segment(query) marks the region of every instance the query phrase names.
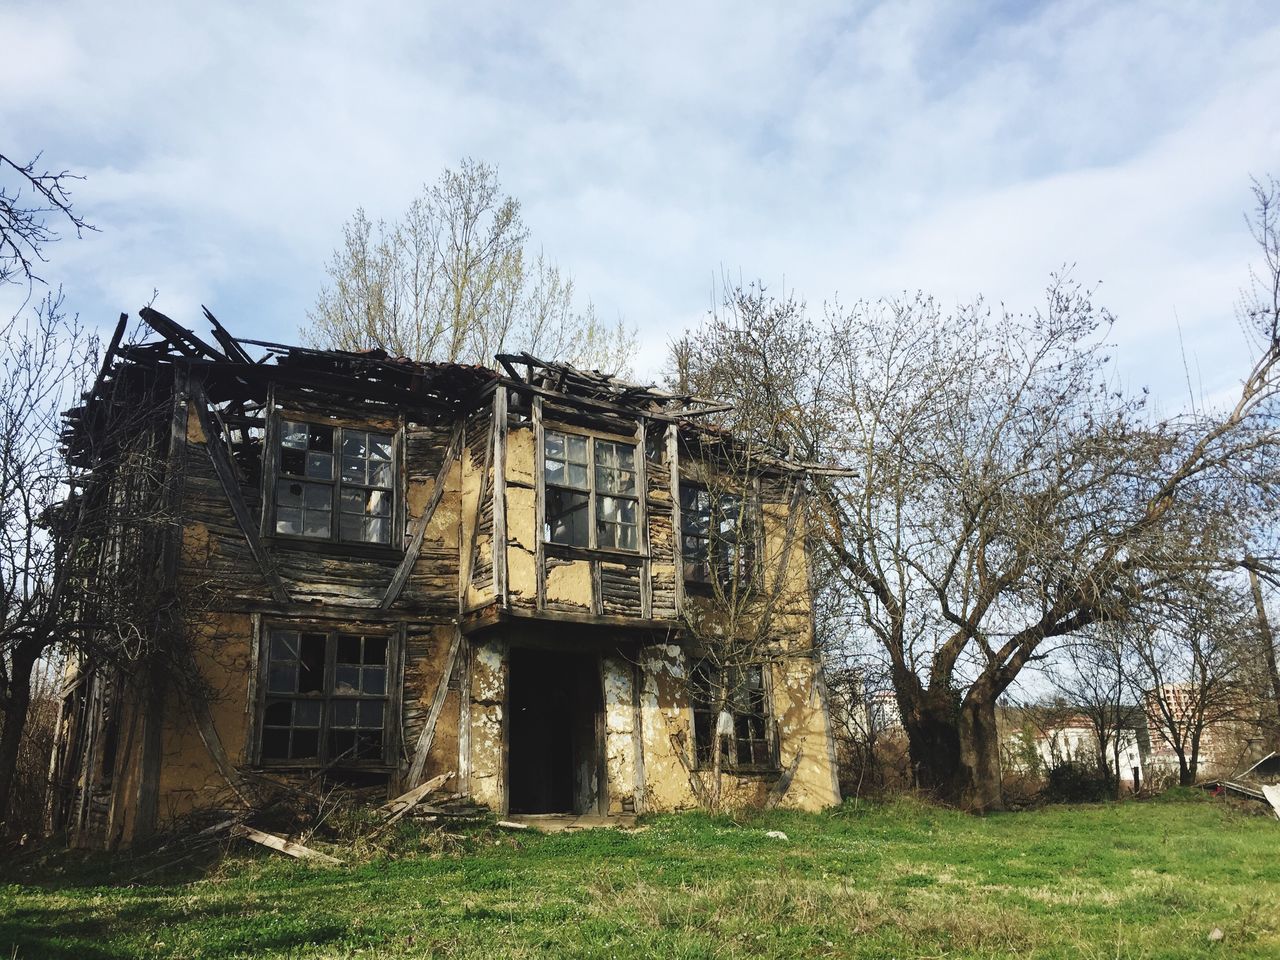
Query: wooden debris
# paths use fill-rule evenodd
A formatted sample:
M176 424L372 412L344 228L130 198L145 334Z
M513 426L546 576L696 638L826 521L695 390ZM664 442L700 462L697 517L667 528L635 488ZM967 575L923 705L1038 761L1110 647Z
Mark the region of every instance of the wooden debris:
M531 829L530 825L506 820L501 820L496 822L495 826L506 829L517 830L527 830Z
M764 805L765 810L771 810L777 807L785 795L793 780L802 759L803 751L798 750L791 763L771 789Z
M379 808L383 813L394 814L397 818L401 816L432 792L444 785L448 780L456 775L452 770L429 780L391 800Z
M242 836L252 841L296 858L316 861L332 865L342 865L343 861L300 844L247 826L243 825L234 830L235 835Z
M1280 785L1275 784L1261 785L1261 790L1266 800L1272 808L1279 820L1280 818Z

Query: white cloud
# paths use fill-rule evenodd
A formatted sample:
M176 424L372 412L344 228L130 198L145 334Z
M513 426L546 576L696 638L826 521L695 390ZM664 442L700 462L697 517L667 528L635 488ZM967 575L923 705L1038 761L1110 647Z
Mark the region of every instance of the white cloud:
M1280 36L1268 5L1090 3L964 8L938 2L791 5L653 4L640 7L384 3L372 14L354 4L224 5L129 4L129 10L82 1L9 4L0 14L0 34L21 38L0 68L7 104L0 131L4 151L35 152L89 175L76 200L103 233L53 249L54 270L85 317L107 321L161 291L160 308L196 323L196 304L207 303L233 328L286 339L295 336L344 219L361 203L375 216L396 214L444 166L467 154L496 162L545 250L569 268L606 318L621 314L642 328L641 368L658 367L667 337L706 309L711 280L722 268L794 287L816 302L838 290L845 299L923 287L955 299L981 292L1024 309L1034 306L1052 268L1068 261L1118 314L1123 375L1175 398L1183 386L1170 319L1175 309L1208 393L1229 382L1240 354L1229 308L1251 252L1239 213L1247 203L1247 175L1278 168L1280 123L1271 104L1280 79L1274 55Z

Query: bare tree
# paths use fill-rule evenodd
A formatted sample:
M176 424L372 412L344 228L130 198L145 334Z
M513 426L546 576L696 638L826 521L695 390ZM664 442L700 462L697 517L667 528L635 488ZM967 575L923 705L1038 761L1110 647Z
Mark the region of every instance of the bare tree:
M72 181L83 179L64 170L55 173L41 167L39 154L24 164L0 153L0 284L23 279L27 282L42 281L35 271L46 260L42 248L59 238L56 222L62 222L74 229L78 237L86 230L96 230L72 208L70 188Z
M492 364L496 353L524 351L614 373L624 372L634 347L634 332L599 321L591 304L577 308L574 281L541 252L531 256L519 202L503 192L494 167L466 158L456 170L445 170L436 183L425 186L399 222L371 222L361 208L343 227L343 242L327 266L329 281L322 289L302 335L318 345L351 351L375 347L412 359Z
M67 544L58 534L58 505L65 499L67 479L58 447L61 409L84 388L97 343L74 320L66 318L60 294L49 294L32 317L13 318L0 332L0 708L3 712L3 729L0 733L0 819L7 810L19 752L31 702L32 676L38 662L61 638L62 609L67 587Z
M813 411L781 419L798 444L857 472L826 484L823 544L846 589L861 603L863 621L885 651L919 781L947 800L978 810L1003 806L996 703L1027 665L1045 657L1057 643L1096 623L1118 618L1191 571L1244 555L1241 532L1255 525L1265 504L1256 491L1270 483L1275 437L1272 415L1280 360L1280 274L1276 184L1255 184L1254 228L1269 264L1241 316L1260 349L1232 408L1157 420L1146 411L1143 396L1126 396L1111 380L1107 340L1113 318L1093 304L1091 292L1066 278L1054 278L1043 309L1027 317L991 311L981 304L948 312L928 296L826 309L822 323L792 322L781 349L812 358ZM744 369L724 382L750 398L778 367L774 344L765 343L759 356L737 355Z

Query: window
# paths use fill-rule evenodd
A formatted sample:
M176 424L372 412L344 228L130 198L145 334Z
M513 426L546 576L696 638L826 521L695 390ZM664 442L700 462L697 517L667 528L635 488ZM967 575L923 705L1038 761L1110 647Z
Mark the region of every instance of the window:
M391 544L395 471L392 436L362 430L285 420L280 424L279 474L275 494L275 532L279 534L354 543Z
M544 434L545 540L560 544L634 551L638 549L638 493L634 445L553 431Z
M750 583L755 571L754 539L748 514L744 509L742 497L734 495L714 495L704 488L682 484L680 491L684 570L685 580L729 586L735 579L742 584Z
M339 761L384 761L386 754L385 731L389 700L388 681L390 644L388 636L329 631L274 629L269 632L266 660L266 695L261 727L261 758L263 762L311 761L318 764Z
M722 738L721 745L722 765L732 768L773 769L775 765L768 733L768 702L763 665L755 664L723 671L729 677L730 685L725 694L724 710L728 717L723 724L718 722L717 708L722 670L703 660L695 666L690 677L690 696L694 719L694 736L697 762L702 768L713 764L714 738L718 728Z

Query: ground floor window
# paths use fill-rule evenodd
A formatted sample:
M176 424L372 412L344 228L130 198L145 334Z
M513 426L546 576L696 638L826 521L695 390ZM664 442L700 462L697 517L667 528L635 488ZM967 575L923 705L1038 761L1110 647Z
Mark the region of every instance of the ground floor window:
M769 708L764 667L757 664L722 669L707 661L702 661L695 665L691 675L690 694L693 712L696 755L699 766L712 766L714 759L714 745L717 732L721 738L722 766L733 769L771 769L776 766L769 733ZM727 680L723 706L723 714L719 713L722 680Z
M265 763L385 762L387 758L387 733L389 706L389 679L393 642L389 635L350 632L342 630L299 629L279 627L268 630L264 661L266 686L260 725L260 759Z

